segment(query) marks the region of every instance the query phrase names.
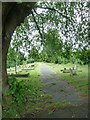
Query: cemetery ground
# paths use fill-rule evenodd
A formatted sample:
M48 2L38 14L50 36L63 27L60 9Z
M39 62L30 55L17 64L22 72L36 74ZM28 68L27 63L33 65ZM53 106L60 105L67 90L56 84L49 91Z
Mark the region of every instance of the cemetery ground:
M76 70L77 75L71 75L71 73L63 73L61 70L65 68L67 69L72 68L73 64L69 63L70 64L60 64L46 63L42 63L35 62L35 63L26 65L24 69L22 66L18 72L18 74L22 75L23 74L28 74L28 76L24 77L23 76L15 77L13 75L9 76L9 77L8 81L10 88L6 93L4 97L3 98L3 117L6 118L16 118L25 117L29 118L40 117L56 118L61 117L61 118L66 117L87 117L88 115L87 109L88 85L88 66L86 65L78 65L78 67L77 72ZM12 72L14 75L14 68L11 68L11 71L9 68L8 73L10 75Z
M56 64L50 63L51 64L47 63L47 64L49 67L50 68L62 78L68 82L70 84L71 84L79 91L84 95L88 95L89 94L88 89L88 83L90 85L89 81L88 80L88 65L80 65L78 64L77 66L76 75L73 75L69 72L64 73L60 71L63 70L65 68L68 70L76 65L70 63L66 64Z

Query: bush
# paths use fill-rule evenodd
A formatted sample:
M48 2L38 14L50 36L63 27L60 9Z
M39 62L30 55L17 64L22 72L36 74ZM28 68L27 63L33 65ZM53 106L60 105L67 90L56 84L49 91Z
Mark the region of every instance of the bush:
M31 82L28 80L24 81L22 80L18 81L15 77L10 77L8 80L10 91L10 95L12 95L12 98L15 103L19 106L22 105L22 104L27 102L27 100L34 99L32 100L36 99L37 96L39 92L40 91L36 89L38 88L34 86L33 83L29 84L27 84ZM28 96L29 95L31 96Z
M74 64L76 61L77 60L73 57L71 57L70 60L70 62Z
M63 64L65 64L69 63L69 60L65 58L62 58Z
M63 63L63 59L60 57L58 57L58 63L61 64Z
M18 103L22 102L24 95L22 91L22 93L20 92L22 88L22 86L17 80L15 77L10 77L8 81L10 90L10 94L12 95L13 99L16 103Z
M26 62L29 63L34 63L36 61L32 58L31 58Z
M83 65L83 61L79 60L81 59L76 59L76 64L78 64Z

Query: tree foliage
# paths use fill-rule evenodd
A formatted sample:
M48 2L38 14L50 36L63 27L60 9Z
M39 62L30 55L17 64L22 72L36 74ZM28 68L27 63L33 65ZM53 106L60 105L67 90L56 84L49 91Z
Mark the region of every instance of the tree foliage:
M16 48L18 52L19 51L21 52L25 55L27 52L29 61L31 58L36 60L37 61L45 61L49 62L62 63L63 61L66 63L71 61L75 61L75 59L79 59L80 60L84 63L88 63L88 53L90 52L88 44L88 10L89 12L88 2L56 2L43 2L39 1L32 10L31 14L28 16L20 26L18 26L13 35L11 44L12 46L12 48Z

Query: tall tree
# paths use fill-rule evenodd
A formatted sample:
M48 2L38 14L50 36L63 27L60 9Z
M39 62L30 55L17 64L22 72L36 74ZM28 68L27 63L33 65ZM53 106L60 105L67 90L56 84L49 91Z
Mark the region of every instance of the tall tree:
M35 4L35 2L27 3L23 3L19 4L15 3L7 3L3 2L2 5L2 20L3 18L2 23L3 21L2 25L3 23L2 28L2 54L3 54L2 58L2 62L3 66L2 67L2 75L3 83L3 87L4 89L6 85L7 87L7 70L6 72L7 65L6 67L7 60L7 56L9 45L10 45L11 37L15 29L25 18L28 14L30 14L31 9L32 9Z

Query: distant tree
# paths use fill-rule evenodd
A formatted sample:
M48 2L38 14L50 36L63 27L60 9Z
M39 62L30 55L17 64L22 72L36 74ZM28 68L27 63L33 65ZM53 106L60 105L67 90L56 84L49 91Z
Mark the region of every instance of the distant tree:
M39 59L39 55L38 51L35 46L30 50L27 52L29 52L28 57L29 61L31 58L33 61L33 62L38 60Z
M29 53L29 59L33 59L37 61L39 60L41 61L43 60L48 62L61 63L64 61L65 63L69 62L72 56L71 57L72 53L74 57L72 58L76 59L80 59L82 61L86 61L87 57L85 54L88 48L88 7L88 3L84 2L83 3L79 2L80 3L74 2L62 2L64 3L58 2L44 2L40 1L42 2L38 2L32 10L30 15L24 20L24 24L23 22L19 27L18 26L13 36L12 43L13 47L18 49L19 52L21 48L24 51ZM39 52L42 47L44 49L40 52ZM73 54L75 50L76 52L77 53ZM40 44L38 48L38 43ZM82 56L84 57L79 57ZM40 8L40 12L39 10Z
M17 66L21 64L23 64L24 54L19 51L19 52L15 49L11 47L10 47L8 52L7 61L7 67L15 67L15 71L17 74L18 70Z

